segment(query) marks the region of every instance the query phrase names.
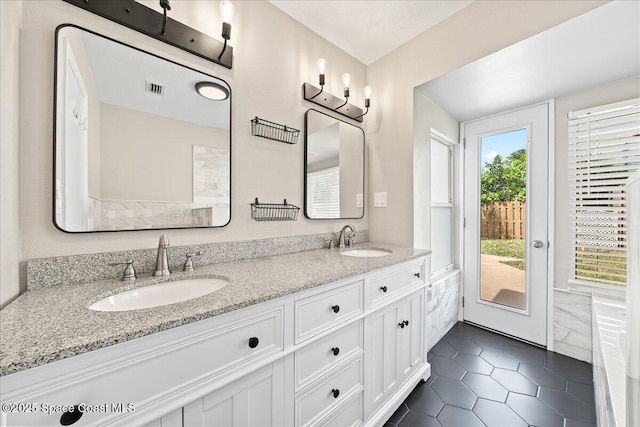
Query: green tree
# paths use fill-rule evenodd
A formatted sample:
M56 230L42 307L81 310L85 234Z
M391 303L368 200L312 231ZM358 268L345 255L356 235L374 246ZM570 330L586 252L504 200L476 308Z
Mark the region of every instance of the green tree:
M517 201L526 202L526 150L525 148L514 151L504 161L500 155L496 155L491 162L486 162L483 168L481 176L481 202L488 202Z

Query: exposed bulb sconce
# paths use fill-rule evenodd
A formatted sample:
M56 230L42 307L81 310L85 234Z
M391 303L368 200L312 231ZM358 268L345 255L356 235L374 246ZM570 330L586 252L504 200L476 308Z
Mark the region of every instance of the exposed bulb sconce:
M323 92L325 83L325 73L327 61L323 58L319 58L316 63L317 63L319 74L319 79L320 91L311 98L311 99L315 98Z
M366 113L360 108L349 103L351 80L351 74L345 73L341 76L344 90L343 94L344 100L324 91L326 62L325 58L319 58L317 62L319 73L319 77L320 89L308 83L303 83L303 98L316 104L357 121L362 122L362 117L368 113L372 91L371 85L364 88Z
M233 18L235 9L231 1L227 0L222 0L220 3L220 11L222 18L223 22L222 29L222 36L224 40L224 44L219 56L218 55L218 60L221 59L227 47L227 43L230 38L231 34L231 22Z
M221 101L226 100L229 96L229 90L223 86L214 82L209 82L203 81L195 84L195 91L203 97L212 100L217 101Z
M160 13L136 1L130 0L63 0L66 2L122 25L225 67L231 69L233 64L233 48L227 45L231 35L231 22L234 12L234 7L230 0L221 0L220 5L220 12L223 21L222 30L222 42L167 16L172 7L172 0L158 0L163 12Z
M373 90L373 89L370 85L366 85L363 90L365 101L365 105L366 111L360 116L358 117L361 117L367 114L370 106L370 100Z
M348 73L344 73L341 78L342 78L343 85L344 89L344 99L345 97L344 103L334 109L334 111L336 111L341 108L347 105L349 96L350 96L349 88L351 81L351 75Z
M349 88L351 81L351 76L349 73L345 73L342 75L342 79L344 87L344 96L347 100L349 97Z

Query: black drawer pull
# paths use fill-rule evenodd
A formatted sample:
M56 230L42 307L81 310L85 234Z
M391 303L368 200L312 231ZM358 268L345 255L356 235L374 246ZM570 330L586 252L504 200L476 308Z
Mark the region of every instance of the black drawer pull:
M331 351L335 357L336 356L339 354L340 350L338 347L335 347L331 349Z
M334 313L338 313L340 310L340 309L339 305L335 305L330 308L332 309Z
M405 326L408 326L409 325L409 321L407 320L404 321Z
M382 292L386 293L388 289L387 286L384 286L380 287L380 290L382 290Z
M414 273L414 276L418 278L420 278L420 273L418 272L419 273Z
M73 410L71 411L67 411L63 413L60 419L60 424L64 426L71 425L75 423L81 418L83 414L80 410L78 405L74 405Z
M249 344L248 344L250 348L254 348L258 346L259 342L259 339L256 337L253 337L249 338Z
M332 389L331 393L332 393L334 398L338 398L338 397L340 393L339 389Z
M401 328L404 328L405 326L404 320L403 322L402 322L397 325Z

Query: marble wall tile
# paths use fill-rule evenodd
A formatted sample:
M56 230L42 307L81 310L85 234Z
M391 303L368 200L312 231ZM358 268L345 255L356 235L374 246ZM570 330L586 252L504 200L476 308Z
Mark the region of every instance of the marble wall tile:
M592 361L592 334L591 330L592 324L592 317L591 296L586 294L579 293L560 289L554 289L554 351L568 356L591 363Z
M427 289L427 349L430 350L455 324L458 320L460 285L461 273L456 270L433 280L431 287Z

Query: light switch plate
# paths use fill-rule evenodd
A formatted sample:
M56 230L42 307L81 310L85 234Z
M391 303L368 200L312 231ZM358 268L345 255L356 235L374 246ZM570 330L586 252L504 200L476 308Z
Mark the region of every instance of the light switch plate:
M387 193L385 192L375 192L374 195L374 207L387 207Z
M361 194L356 194L356 207L359 208L363 207L363 194L359 193Z

